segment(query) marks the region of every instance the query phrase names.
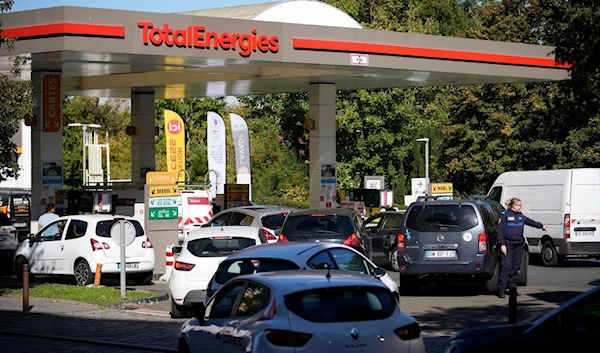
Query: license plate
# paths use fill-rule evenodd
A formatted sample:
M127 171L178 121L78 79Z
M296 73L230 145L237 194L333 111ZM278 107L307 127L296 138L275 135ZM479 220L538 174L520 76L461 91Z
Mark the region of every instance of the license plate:
M455 257L455 251L426 251L426 258L451 258Z
M14 227L20 227L18 228L22 227L25 227L26 225L26 223L14 223Z
M126 269L139 269L139 263L126 263ZM117 263L117 269L120 269L120 263Z
M594 231L576 231L576 236L594 236Z

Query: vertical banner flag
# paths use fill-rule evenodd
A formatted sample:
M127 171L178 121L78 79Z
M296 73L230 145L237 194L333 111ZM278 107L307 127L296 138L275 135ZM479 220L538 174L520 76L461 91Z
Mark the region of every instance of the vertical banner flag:
M182 118L175 112L170 110L164 110L165 130L166 151L167 171L170 172L176 172L176 173L185 168L185 129ZM185 182L186 173L181 172L177 181L181 182Z
M211 198L215 198L217 194L224 194L224 187L226 176L226 145L225 124L222 118L219 114L212 112L207 112L207 147L209 176L211 185Z
M238 184L249 184L249 192L250 200L252 200L250 162L250 158L249 137L247 124L243 118L236 114L230 114L230 118L232 130L232 134L234 146L236 166L236 176Z

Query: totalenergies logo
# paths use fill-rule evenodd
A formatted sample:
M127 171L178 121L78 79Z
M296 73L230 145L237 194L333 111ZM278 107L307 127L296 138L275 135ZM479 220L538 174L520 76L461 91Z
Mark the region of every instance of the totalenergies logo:
M247 58L254 52L259 51L263 53L277 53L279 50L279 38L275 36L258 35L257 29L253 29L248 33L220 33L209 31L203 26L188 26L184 29L172 29L165 23L162 28L154 27L154 23L150 22L137 22L138 27L142 29L142 40L144 45L151 43L156 46L165 45L169 47L208 49L212 48L216 49L237 51L242 57Z

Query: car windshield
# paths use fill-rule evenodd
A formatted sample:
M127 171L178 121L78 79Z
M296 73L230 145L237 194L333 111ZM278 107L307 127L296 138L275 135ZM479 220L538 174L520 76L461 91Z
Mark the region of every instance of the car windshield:
M291 312L308 321L320 323L368 321L386 319L392 315L396 307L397 303L387 288L368 286L358 287L333 287L308 290L287 295L284 299L285 305Z
M263 227L275 230L280 229L281 229L287 215L286 211L281 213L279 214L273 214L264 216L261 218L261 222Z
M311 215L306 215L289 217L285 224L285 230L281 232L287 237L291 235L298 235L307 236L314 235L316 236L329 234L334 235L349 236L355 232L351 218L347 216L328 215L320 214L315 214Z
M223 284L231 279L241 275L257 273L258 272L268 272L290 270L295 270L300 268L294 263L289 260L261 258L253 258L251 259L245 259L224 261L219 267L215 276L215 281L220 284Z
M453 205L440 205L424 204L413 207L409 212L406 218L406 227L412 230L420 232L456 232L465 231L478 225L478 219L474 208L470 205L463 205L459 204Z
M250 238L227 236L220 236L216 237L198 239L189 241L187 247L188 251L195 256L200 257L223 257L239 251L250 246L256 245L256 241Z

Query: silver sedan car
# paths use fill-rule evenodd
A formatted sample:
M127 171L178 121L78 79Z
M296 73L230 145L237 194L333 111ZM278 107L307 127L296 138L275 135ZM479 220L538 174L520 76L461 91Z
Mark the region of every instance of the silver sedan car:
M426 353L418 322L413 317L401 312L394 297L385 285L371 276L334 270L295 270L291 271L269 272L236 277L220 288L206 305L199 304L192 307L193 318L184 323L180 331L178 352L199 352L208 353L235 352L272 353L276 352L315 353L350 352L407 353Z

